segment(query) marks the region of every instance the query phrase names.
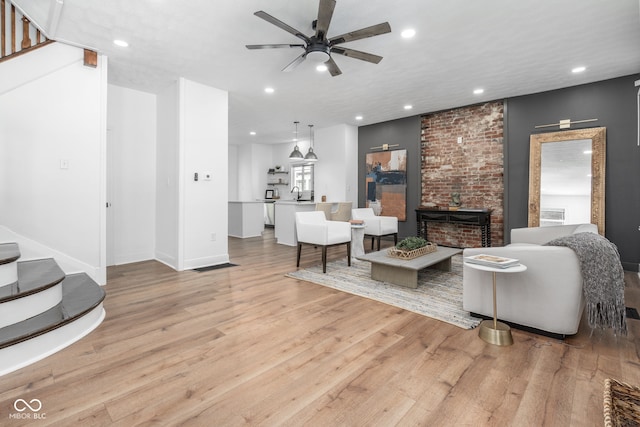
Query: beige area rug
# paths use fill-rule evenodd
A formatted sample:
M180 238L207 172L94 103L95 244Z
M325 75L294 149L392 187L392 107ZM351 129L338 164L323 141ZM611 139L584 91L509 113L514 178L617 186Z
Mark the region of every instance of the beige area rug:
M452 258L452 272L426 269L419 272L418 287L413 289L374 280L370 278L370 263L365 261L353 260L350 268L345 260L335 261L327 264L327 273L323 274L321 265L289 273L288 277L307 281L381 302L439 320L466 329L473 329L480 323L481 319L473 318L462 307L462 255L457 255Z

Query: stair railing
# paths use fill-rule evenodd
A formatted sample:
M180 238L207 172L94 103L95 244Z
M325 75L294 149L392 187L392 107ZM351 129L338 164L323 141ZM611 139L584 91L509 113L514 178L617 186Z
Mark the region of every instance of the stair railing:
M40 30L31 23L29 19L25 16L12 4L6 0L0 0L0 62L25 53L53 42L53 40L48 39ZM10 15L10 20L7 19L7 15Z

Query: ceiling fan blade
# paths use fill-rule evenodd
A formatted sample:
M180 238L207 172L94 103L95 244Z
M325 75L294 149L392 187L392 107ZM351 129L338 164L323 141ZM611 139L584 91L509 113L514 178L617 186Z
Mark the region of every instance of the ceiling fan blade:
M284 68L281 70L284 72L288 72L294 70L299 64L303 62L306 56L306 52L305 52L299 56L290 63Z
M247 45L245 46L249 49L261 49L282 48L289 48L300 47L304 48L306 46L302 44L263 44L261 45Z
M318 15L316 26L316 37L321 40L326 38L326 36L332 17L336 3L336 0L320 0L319 4Z
M326 64L328 68L329 73L330 71L331 76L337 76L343 73L341 71L335 62L331 57L329 60L325 62L325 66Z
M286 31L303 40L307 43L311 42L308 37L298 30L281 21L274 17L263 11L258 11L253 14L259 17L276 26Z
M332 47L330 52L353 58L358 59L377 64L384 58L384 57L376 55L356 50L342 47Z
M343 43L361 39L375 36L391 32L390 26L388 22L383 23L379 24L337 36L330 39L329 40L331 46Z

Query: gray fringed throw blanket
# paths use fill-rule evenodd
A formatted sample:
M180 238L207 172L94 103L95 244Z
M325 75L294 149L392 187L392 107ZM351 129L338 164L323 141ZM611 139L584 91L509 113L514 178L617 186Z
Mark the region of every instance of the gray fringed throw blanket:
M594 328L612 328L616 334L627 335L626 312L624 297L624 273L617 247L611 242L598 234L587 232L582 232L552 240L545 245L562 246L570 248L576 253L579 260L583 282L583 291L585 298L589 327Z

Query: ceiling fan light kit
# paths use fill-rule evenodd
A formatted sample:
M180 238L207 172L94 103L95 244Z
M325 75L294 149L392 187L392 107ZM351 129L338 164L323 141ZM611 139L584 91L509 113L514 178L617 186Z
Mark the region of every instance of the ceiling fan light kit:
M245 45L249 49L296 48L303 48L304 52L287 65L282 71L290 72L306 59L318 64L324 63L333 77L343 74L331 55L338 54L376 64L382 60L381 56L371 54L344 47L338 47L339 44L392 32L388 22L382 23L327 39L327 33L336 3L336 0L320 0L317 19L313 21L312 26L315 30L315 34L309 36L283 22L263 11L254 12L255 15L303 40L305 44L275 44Z

